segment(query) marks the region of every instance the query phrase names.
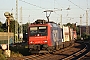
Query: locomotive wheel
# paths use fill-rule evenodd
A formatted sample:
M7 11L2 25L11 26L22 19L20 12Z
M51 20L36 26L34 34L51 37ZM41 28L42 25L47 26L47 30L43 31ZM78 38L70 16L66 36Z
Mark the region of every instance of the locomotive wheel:
M53 53L54 51L54 47L49 47L48 50L49 53Z

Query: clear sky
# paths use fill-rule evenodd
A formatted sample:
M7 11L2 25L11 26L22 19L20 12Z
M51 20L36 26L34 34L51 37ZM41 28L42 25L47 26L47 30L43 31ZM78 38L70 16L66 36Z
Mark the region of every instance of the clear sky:
M22 20L23 23L32 22L38 19L46 19L46 13L42 11L49 10L53 10L55 11L51 13L50 17L50 21L55 21L53 22L59 23L61 18L60 16L62 13L62 23L64 24L69 22L72 23L76 23L76 21L79 26L80 22L80 15L82 15L82 25L85 25L86 23L85 24L86 20L86 10L88 10L88 18L89 16L88 21L89 26L90 24L90 20L89 22L90 18L90 0L18 0L18 22L20 22L20 9L22 6L22 18L23 22ZM4 11L5 12L10 12L11 14L11 11L14 15L15 18L16 10L16 0L0 0L0 21L4 23L5 21ZM68 8L70 8L70 10L65 10ZM61 10L62 8L62 12Z

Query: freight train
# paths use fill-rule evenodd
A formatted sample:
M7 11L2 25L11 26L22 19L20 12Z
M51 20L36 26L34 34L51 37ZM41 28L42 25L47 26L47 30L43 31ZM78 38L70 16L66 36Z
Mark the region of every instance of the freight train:
M73 40L73 29L71 29L68 27L66 27L60 28L60 26L54 22L48 22L45 20L39 20L41 19L37 20L33 23L30 24L28 28L28 46L30 53L40 53L49 52L53 52L53 51L61 49L70 45L71 45L71 44Z

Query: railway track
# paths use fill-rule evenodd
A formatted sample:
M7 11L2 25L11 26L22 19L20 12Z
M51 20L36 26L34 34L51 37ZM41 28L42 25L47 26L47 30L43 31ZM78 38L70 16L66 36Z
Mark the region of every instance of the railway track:
M85 44L87 45L81 44L76 43L75 46L71 46L67 48L57 51L53 54L44 54L32 55L28 56L18 57L10 59L7 60L79 60L83 58L85 54L86 55L87 54L90 49L89 50L90 47L89 46L90 44L86 43Z
M88 55L89 49L90 51L89 46L90 44L86 43L85 44L85 48L71 55L66 58L62 59L63 60L81 60L87 53Z
M52 56L52 54L37 54L39 55L34 54L34 55L27 56L19 57L12 57L7 60L38 60L48 57ZM65 48L59 51L60 53L68 50L74 46L73 44L72 46L70 46L67 48ZM57 50L54 54L58 53L58 52Z
M88 44L87 51L84 53L86 54L84 54L79 58L77 59L80 60L90 60L90 43L86 43Z

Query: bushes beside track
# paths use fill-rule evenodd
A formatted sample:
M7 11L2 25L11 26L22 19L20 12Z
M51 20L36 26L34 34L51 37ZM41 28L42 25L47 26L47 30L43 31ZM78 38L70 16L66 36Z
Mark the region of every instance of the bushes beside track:
M0 49L0 60L6 60L5 55L4 56L3 51L4 50Z
M11 53L16 53L22 55L20 56L25 56L29 54L28 49L27 43L23 43L23 45L21 42L20 44L16 44L16 46L10 46L10 50L14 52Z
M17 44L13 46L10 45L10 50L11 52L10 57L20 57L24 56L29 55L27 44L23 44L19 43L21 44ZM6 58L3 50L1 48L0 51L0 60L6 60L8 58Z

